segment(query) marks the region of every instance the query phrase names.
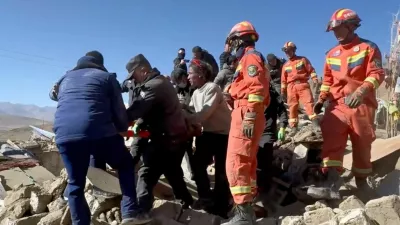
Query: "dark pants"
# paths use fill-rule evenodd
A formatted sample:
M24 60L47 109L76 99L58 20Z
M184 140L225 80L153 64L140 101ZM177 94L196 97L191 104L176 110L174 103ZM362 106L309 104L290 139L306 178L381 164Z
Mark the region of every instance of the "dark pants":
M219 134L207 132L203 132L201 136L196 137L196 150L193 156L193 165L194 177L197 187L198 194L200 199L212 199L215 204L215 208L221 212L228 211L231 195L225 169L228 140L228 135ZM210 188L210 182L207 171L207 166L212 162L213 156L215 161L215 185L213 193Z
M134 167L132 157L126 149L123 138L119 135L109 137L97 140L69 142L57 145L58 148L68 174L68 199L73 225L89 225L91 220L91 214L87 203L84 196L84 190L91 154L95 160L97 160L105 162L118 171L119 178L122 194L121 209L123 218L129 218L135 216L138 210L135 186Z
M186 204L192 205L193 199L187 188L184 180L183 171L181 167L182 160L185 153L184 144L183 142L173 142L167 139L159 139L157 140L153 139L146 145L145 150L138 149L141 153L141 157L143 163L138 172L138 177L137 190L139 205L145 212L149 212L151 210L154 199L153 193L153 189L158 182L161 175L164 174L172 188L176 199L182 200Z
M263 147L259 147L259 150L257 154L257 185L261 192L265 192L269 190L272 180L272 172L273 150L273 143L265 143Z

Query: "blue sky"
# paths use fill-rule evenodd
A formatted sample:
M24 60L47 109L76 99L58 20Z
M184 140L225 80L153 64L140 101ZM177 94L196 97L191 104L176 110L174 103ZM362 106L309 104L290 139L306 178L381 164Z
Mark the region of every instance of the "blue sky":
M0 42L0 100L16 103L56 106L48 97L48 92L54 82L68 70L74 66L78 58L90 50L99 50L104 54L106 67L117 74L121 82L126 76L125 65L132 56L142 52L163 74L169 74L178 48L183 47L187 49L187 55L191 56L191 47L198 45L212 53L217 60L223 49L226 36L235 23L245 20L252 22L260 34L260 39L256 46L264 55L270 52L283 56L280 50L285 41L294 41L298 47L298 54L309 57L317 72L321 72L325 52L336 44L333 34L323 32L332 13L339 8L350 8L358 12L363 21L362 26L358 31L359 35L378 44L383 52L388 52L389 47L391 14L397 11L400 4L398 0L369 1L367 5L365 0L307 1L288 0L282 1L252 0L243 1L235 0L226 1L218 0L189 1L175 0L148 0L144 1L134 0L71 0L67 1L53 0L0 0L0 25L1 29Z

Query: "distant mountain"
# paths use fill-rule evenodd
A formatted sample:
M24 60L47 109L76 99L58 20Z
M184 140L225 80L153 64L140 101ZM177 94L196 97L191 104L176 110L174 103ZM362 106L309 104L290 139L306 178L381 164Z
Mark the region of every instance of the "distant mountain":
M49 122L42 120L32 118L3 114L4 115L0 115L0 131L7 131L12 129L26 127L30 125L38 126L51 125L51 122Z
M22 117L29 118L33 118L42 121L48 121L52 122L54 120L54 116L56 109L56 107L41 107L34 105L17 104L6 102L0 102L0 115L9 115ZM3 121L0 121L0 126L2 126ZM32 124L27 124L30 125Z

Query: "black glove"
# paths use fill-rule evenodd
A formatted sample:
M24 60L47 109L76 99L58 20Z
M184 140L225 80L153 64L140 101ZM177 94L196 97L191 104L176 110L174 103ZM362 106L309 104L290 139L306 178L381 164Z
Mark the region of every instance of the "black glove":
M313 112L318 115L318 114L322 113L323 104L324 103L319 101L314 105L313 110Z

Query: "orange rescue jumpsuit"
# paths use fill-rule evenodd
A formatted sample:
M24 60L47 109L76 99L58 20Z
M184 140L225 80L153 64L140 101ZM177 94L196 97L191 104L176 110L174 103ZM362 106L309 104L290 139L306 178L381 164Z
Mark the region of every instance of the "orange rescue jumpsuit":
M265 120L264 113L264 106L268 106L270 101L269 94L269 81L267 77L268 74L264 65L264 61L262 55L255 51L253 47L246 47L244 55L240 61L235 73L235 78L230 87L229 92L234 100L234 107L232 113L231 127L230 129L226 165L227 175L234 201L237 204L242 204L248 202L252 202L253 198L256 193L256 176L258 144L264 129ZM244 117L247 112L256 112L256 120L255 120L253 137L250 139L243 135L242 124ZM255 73L254 66L257 68ZM251 67L253 70L249 73Z
M312 93L308 81L310 77L314 80L318 79L315 71L309 60L305 57L301 56L294 56L293 58L288 60L283 66L281 78L281 83L282 93L287 93L287 102L289 106L289 123L290 127L296 127L298 123L298 113L299 101L302 103L308 116L311 121L317 116L313 113L313 105L314 101Z
M357 37L350 44L344 45L339 45L331 49L327 54L324 69L323 83L321 87L320 100L322 102L329 98L330 103L321 122L321 128L324 140L322 151L323 163L322 168L335 167L341 170L344 153L348 136L349 134L352 144L353 164L352 171L356 177L363 178L372 172L372 166L370 161L371 153L371 145L375 138L375 134L373 128L373 116L377 107L377 101L375 95L375 91L384 80L384 71L382 68L382 57L379 49L377 45L369 41ZM358 108L352 109L345 104L345 99L354 92L361 86L368 89L368 93L364 98L363 103Z

